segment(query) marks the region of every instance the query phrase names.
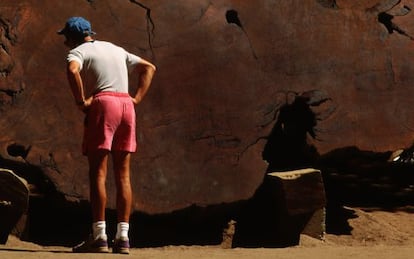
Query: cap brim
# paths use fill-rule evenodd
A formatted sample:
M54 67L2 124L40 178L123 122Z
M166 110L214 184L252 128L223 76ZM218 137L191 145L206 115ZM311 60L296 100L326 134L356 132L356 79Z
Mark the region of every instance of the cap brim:
M66 30L64 29L57 31L57 34L62 35L66 34ZM96 35L96 32L92 31L87 32L88 35Z
M60 29L62 30L57 31L57 34L62 35L65 33L65 29Z

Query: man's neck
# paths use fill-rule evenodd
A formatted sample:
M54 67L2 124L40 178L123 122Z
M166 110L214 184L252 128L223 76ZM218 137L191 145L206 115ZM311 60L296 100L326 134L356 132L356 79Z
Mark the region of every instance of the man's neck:
M94 40L91 36L87 36L84 38L84 42L93 42Z

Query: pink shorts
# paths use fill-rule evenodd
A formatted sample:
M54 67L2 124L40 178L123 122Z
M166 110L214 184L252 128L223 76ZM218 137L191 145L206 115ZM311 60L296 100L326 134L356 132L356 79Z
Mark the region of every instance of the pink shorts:
M107 92L101 92L95 95L92 103L87 113L85 120L85 125L83 143L82 147L84 155L87 155L89 151L95 151L101 149L112 151L114 150L119 151L135 152L137 147L136 140L136 118L134 105L129 94L125 93Z

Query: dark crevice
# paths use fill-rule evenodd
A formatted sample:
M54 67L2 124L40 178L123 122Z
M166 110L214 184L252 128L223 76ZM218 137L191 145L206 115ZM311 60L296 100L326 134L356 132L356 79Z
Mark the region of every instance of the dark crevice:
M17 36L14 32L10 22L6 19L1 16L0 17L0 64L0 76L6 77L10 74L14 67L14 62L10 55L10 47L11 45L15 45L17 41Z
M253 47L250 39L241 22L239 18L238 13L236 10L231 9L227 11L226 12L225 16L228 24L234 24L238 26L242 30L246 37L248 41L253 55L255 59L259 59L258 58Z
M392 20L394 16L388 14L384 12L378 14L378 21L384 25L390 34L394 32L395 26L392 22Z
M7 151L10 156L15 157L21 157L24 159L26 159L27 156L30 151L31 147L32 146L26 147L26 146L14 143L7 147Z
M385 12L382 12L378 14L378 21L385 26L389 34L392 34L394 31L411 39L413 39L413 37L411 36L406 32L398 26L392 22L392 19L395 17Z
M23 92L24 90L25 89L21 89L17 91L16 90L6 89L0 89L0 93L3 93L10 97L11 101L10 103L13 104L16 102L17 96ZM0 105L3 104L5 103L0 101ZM0 71L0 75L1 74L5 72Z
M60 174L61 174L61 172L58 167L56 160L55 161L53 153L49 153L48 157L46 158L40 157L40 165L43 167L47 167Z
M337 6L336 0L317 0L318 3L322 6L326 8L334 9L338 9L338 4Z
M195 138L193 138L194 141L205 140L210 140L215 144L213 145L219 148L234 148L239 146L242 140L235 136L223 134L218 134L216 135L208 135Z
M258 141L265 140L268 138L263 136L261 137L259 137L255 140L247 145L246 146L237 156L237 160L238 162L247 150L248 150L255 145L259 143L260 142Z
M94 8L95 8L95 0L85 0Z
M382 24L387 30L389 34L396 32L413 40L414 38L407 32L392 21L395 16L404 16L411 12L411 8L405 5L399 6L401 2L400 0L387 0L379 3L372 7L367 9L366 11L372 14L377 15L378 22Z
M228 10L226 13L226 19L229 24L233 23L234 24L235 24L241 28L243 29L243 27L239 18L238 15L237 11L233 10Z
M20 91L17 91L9 89L0 89L0 92L2 92L11 97L14 98L16 97L19 92L20 94Z
M155 36L155 25L152 19L151 14L151 9L143 4L135 0L130 0L130 2L137 5L146 10L147 29L148 41L149 46L152 54L153 58L155 58L155 53L154 53L152 41Z
M1 16L0 17L0 27L2 27L3 28L5 33L4 35L7 40L13 45L15 45L17 42L17 35L14 31L12 27L10 22L6 19ZM4 46L4 48L7 52L8 50L7 46Z
M5 77L9 76L12 71L14 67L14 63L12 62L11 62L4 67L0 68L0 77ZM8 95L10 96L13 95L8 92L10 91L5 90L5 91L0 89L0 91L4 92Z
M391 58L389 53L387 56L387 64L386 62L387 67L387 71L389 71L389 73L392 79L392 82L396 83L396 76L394 71L393 62L392 56Z
M8 55L9 51L9 48L6 46L8 45L6 45L0 41L0 48L4 50L4 53L5 51Z

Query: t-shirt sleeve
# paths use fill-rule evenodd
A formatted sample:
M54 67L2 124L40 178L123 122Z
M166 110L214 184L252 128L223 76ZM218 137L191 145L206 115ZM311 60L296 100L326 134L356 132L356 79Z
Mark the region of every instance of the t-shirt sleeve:
M138 56L133 54L126 51L125 50L126 56L126 62L128 69L128 71L131 71L139 62L140 64L141 58Z
M79 69L82 70L83 64L83 58L80 52L79 51L71 50L68 55L67 57L67 61L68 63L72 61L75 61L79 63L80 67Z

